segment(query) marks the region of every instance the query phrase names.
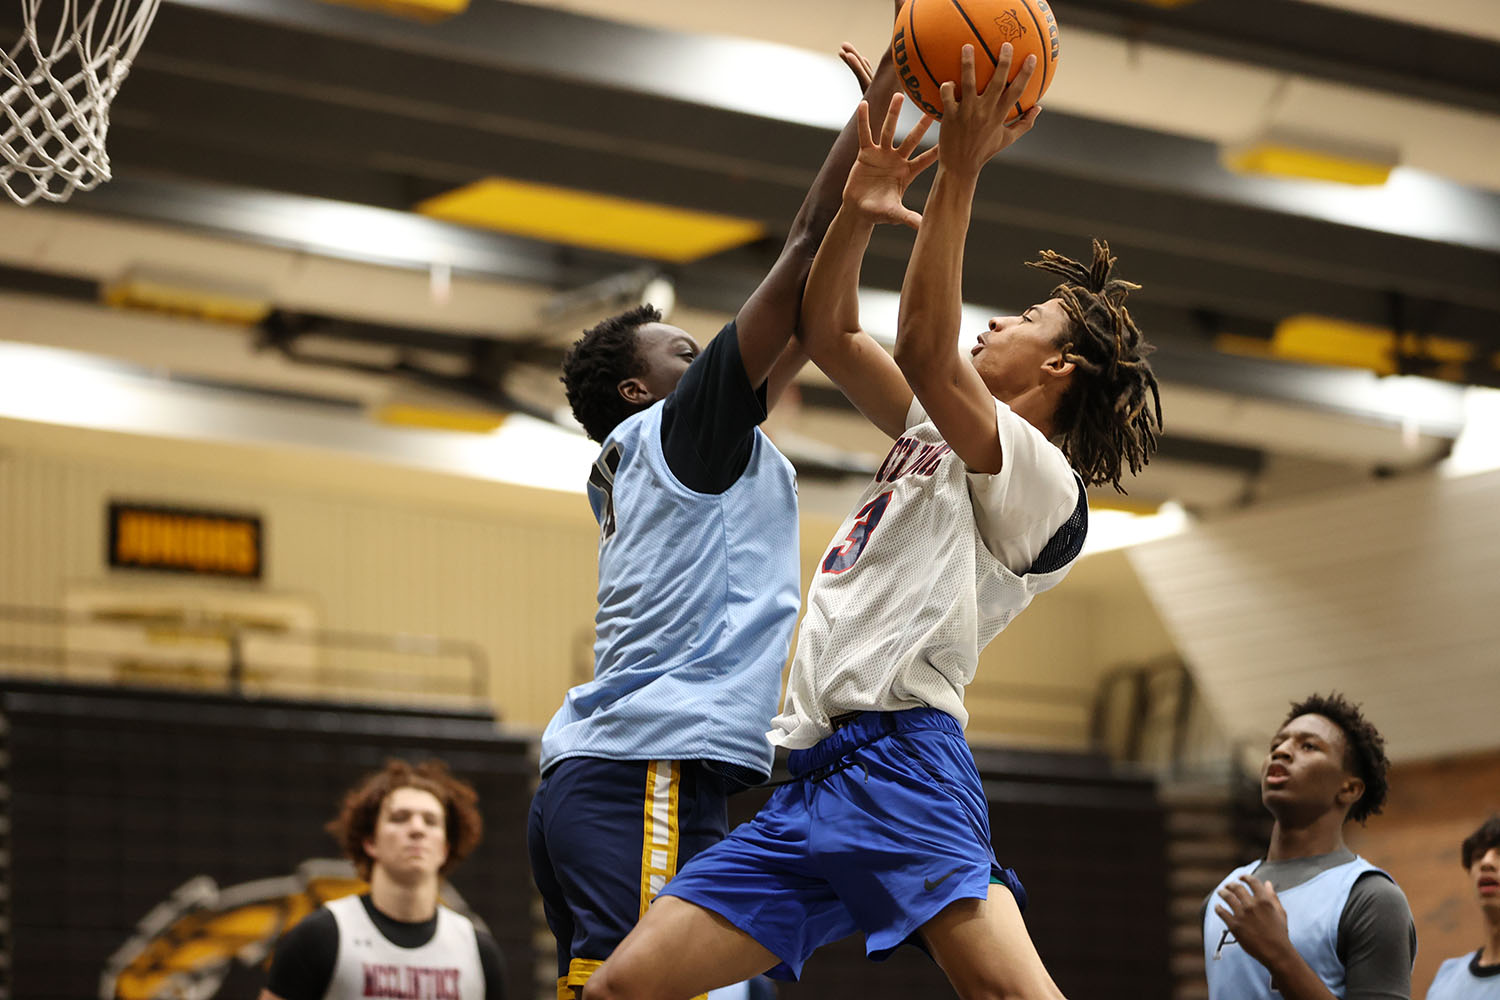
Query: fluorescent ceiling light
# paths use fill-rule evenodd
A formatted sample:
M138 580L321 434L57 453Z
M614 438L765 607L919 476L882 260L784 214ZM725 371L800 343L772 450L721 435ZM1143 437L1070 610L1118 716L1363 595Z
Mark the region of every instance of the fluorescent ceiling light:
M1108 508L1090 508L1088 531L1082 555L1086 556L1128 547L1181 534L1192 526L1193 520L1183 507L1174 501L1167 501L1161 505L1155 513L1143 514Z
M339 453L355 458L516 485L581 493L599 447L584 436L517 413L510 416L491 434L384 427L362 416L306 405L244 397L156 377L127 365L108 363L78 352L0 342L0 417L119 433Z
M1449 477L1463 476L1500 469L1500 390L1483 387L1470 387L1466 394L1465 405L1466 417L1464 427L1454 444L1449 456L1440 467L1442 475Z

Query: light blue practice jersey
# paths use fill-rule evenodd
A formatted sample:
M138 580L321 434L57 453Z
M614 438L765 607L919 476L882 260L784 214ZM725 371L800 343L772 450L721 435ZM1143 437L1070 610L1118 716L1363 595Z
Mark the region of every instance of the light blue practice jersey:
M718 761L746 769L763 779L770 771L774 752L764 733L777 707L781 678L800 601L800 573L795 472L758 427L746 469L723 494L698 493L683 485L669 468L661 445L663 402L622 420L606 439L590 481L589 498L601 528L594 679L572 689L542 736L542 770L567 757L588 756L620 760L689 759Z
M1345 968L1337 952L1340 919L1356 881L1367 872L1383 872L1357 855L1354 860L1327 870L1294 887L1276 892L1287 915L1288 931L1293 947L1337 998L1345 996ZM1256 870L1259 861L1235 869L1217 886L1204 915L1205 966L1211 1000L1274 1000L1281 995L1272 989L1269 970L1239 947L1216 910L1217 890Z
M1426 1000L1500 1000L1500 966L1484 966L1476 968L1477 953L1444 960L1426 994Z

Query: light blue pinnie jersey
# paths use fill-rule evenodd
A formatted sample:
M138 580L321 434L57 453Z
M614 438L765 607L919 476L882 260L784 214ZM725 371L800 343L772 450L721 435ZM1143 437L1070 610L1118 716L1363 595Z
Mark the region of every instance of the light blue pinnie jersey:
M541 770L565 758L587 756L621 760L677 759L718 761L748 771L762 781L770 772L774 752L765 735L779 698L781 676L801 598L795 473L791 465L757 427L747 467L730 488L719 494L698 493L682 484L669 468L662 447L662 401L622 421L606 439L589 481L589 498L600 527L594 679L572 689L543 734Z
M1491 966L1485 967L1477 966L1478 953L1447 959L1442 963L1426 995L1426 1000L1500 1000L1500 967Z
M1337 952L1339 922L1356 881L1367 872L1386 873L1357 855L1352 861L1330 868L1291 888L1276 891L1286 913L1289 938L1296 951L1337 998L1345 996L1346 970ZM1217 890L1256 870L1258 861L1233 870L1210 895L1204 918L1205 967L1210 1000L1277 1000L1282 994L1273 990L1268 969L1238 946L1216 909Z

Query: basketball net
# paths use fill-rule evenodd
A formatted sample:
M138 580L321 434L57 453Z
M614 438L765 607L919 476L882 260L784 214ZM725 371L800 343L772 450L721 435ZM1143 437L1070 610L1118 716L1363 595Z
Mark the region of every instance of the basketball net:
M0 54L0 187L23 207L40 199L63 203L77 190L90 190L110 178L110 165L105 146L110 106L158 9L160 0L20 0L24 36L9 50Z

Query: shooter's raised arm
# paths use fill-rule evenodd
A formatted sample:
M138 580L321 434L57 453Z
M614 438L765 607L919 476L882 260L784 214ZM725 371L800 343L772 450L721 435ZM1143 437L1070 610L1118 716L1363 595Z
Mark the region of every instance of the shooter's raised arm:
M870 421L893 438L901 436L913 393L889 354L859 326L858 286L861 264L875 225L884 222L918 227L922 217L903 205L902 198L911 181L937 158L936 148L914 155L932 120L926 117L896 146L895 136L902 97L898 94L891 99L878 144L871 134L869 102L860 104L856 117L860 146L858 155L844 188L842 205L818 251L804 297L799 336L808 355Z
M960 328L964 250L978 177L984 163L1030 130L1041 108L1034 107L1012 125L1005 123L1035 69L1035 57L1028 56L1014 80L1005 87L1013 52L1008 42L1003 48L991 83L982 94L976 90L973 46L963 47L961 85L942 84L943 118L939 139L939 164L903 284L895 358L913 391L948 443L974 472L999 472L1003 458L997 433L995 397L974 367L961 359L956 348Z

